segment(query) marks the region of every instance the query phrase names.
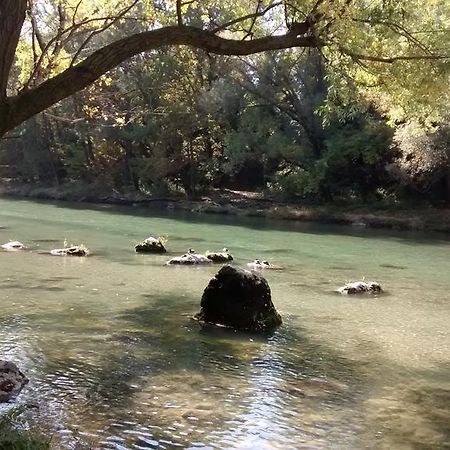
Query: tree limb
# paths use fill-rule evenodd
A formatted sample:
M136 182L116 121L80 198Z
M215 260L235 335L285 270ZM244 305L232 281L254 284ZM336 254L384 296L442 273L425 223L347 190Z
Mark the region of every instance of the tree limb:
M389 57L384 57L357 53L345 48L340 47L340 51L349 56L355 60L362 60L374 62L390 63L390 64L398 61L431 60L441 60L450 59L450 55L436 55L432 54L422 55L400 55Z
M264 10L258 11L256 13L252 13L232 20L221 25L213 29L212 32L215 33L222 31L230 27L231 26L249 19L255 19L255 18L264 16L267 12L276 7L280 6L283 2L276 2L278 3L273 3L265 8Z
M106 72L133 56L145 51L149 51L168 45L187 45L220 55L247 55L272 50L276 50L297 47L317 47L324 44L313 36L295 36L291 35L271 36L247 41L224 39L209 31L187 26L170 26L133 35L114 42L96 51L79 64L70 67L58 75L46 81L34 88L23 92L15 97L11 97L0 103L0 136L29 118L61 100L70 96L91 84Z
M45 43L43 38L39 30L34 12L33 8L34 4L32 0L30 0L29 3L28 9L28 13L32 27L33 38L34 37L35 37L39 45L41 52L43 51L45 47Z
M355 18L351 20L356 22L365 23L371 25L382 25L390 29L401 36L405 37L409 41L415 45L421 50L430 55L433 53L419 40L413 36L413 34L406 29L401 25L392 21L384 20L362 19Z
M176 0L176 6L177 20L178 26L183 26L182 11L182 0Z
M6 91L10 72L19 39L22 26L25 19L27 6L27 0L1 0L0 3L0 101L6 98Z
M96 35L101 33L112 26L118 21L137 4L141 0L134 0L128 7L123 10L115 17L108 23L107 23L101 28L91 33L80 46L72 59L71 66L73 66L81 52L92 39Z

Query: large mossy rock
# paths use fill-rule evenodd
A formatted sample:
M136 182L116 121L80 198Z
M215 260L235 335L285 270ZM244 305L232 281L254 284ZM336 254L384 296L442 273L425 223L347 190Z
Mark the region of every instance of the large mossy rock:
M25 376L18 368L15 364L9 361L0 360L0 402L7 402L12 399L16 397L21 391L23 387L27 384L29 380Z
M227 265L220 269L216 276L210 281L203 294L201 301L201 311L194 317L203 322L229 327L236 329L257 332L272 330L283 323L272 302L270 288L265 278L257 274Z

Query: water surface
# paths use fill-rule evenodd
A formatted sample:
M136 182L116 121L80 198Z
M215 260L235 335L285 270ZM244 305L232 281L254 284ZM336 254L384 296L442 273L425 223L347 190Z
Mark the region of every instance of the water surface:
M22 252L0 252L0 284L2 295L0 346L2 358L15 360L31 379L16 403L33 403L40 408L30 414L42 429L53 434L54 447L72 449L80 443L103 449L196 448L277 449L450 449L450 245L442 236L387 232L272 221L146 211L137 209L63 204L46 204L0 199L0 241L21 240L32 249ZM203 289L219 267L166 267L165 260L192 247L199 251L214 250L227 246L240 266L258 257L284 267L283 271L266 272L275 304L285 322L274 334L260 337L215 329L203 329L189 317L198 310ZM364 278L379 281L388 293L378 297L341 297L332 291L346 281ZM135 254L133 244L150 235L168 235L169 256ZM65 238L70 243L85 243L93 253L87 258L54 257L45 252L62 244Z

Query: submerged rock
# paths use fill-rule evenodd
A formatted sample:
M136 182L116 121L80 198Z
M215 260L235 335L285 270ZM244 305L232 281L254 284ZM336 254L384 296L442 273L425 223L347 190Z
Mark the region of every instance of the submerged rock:
M11 241L7 243L0 246L2 247L2 248L9 251L21 250L26 248L24 244L18 241Z
M283 269L279 266L276 266L271 264L267 261L265 260L261 261L257 259L252 262L247 264L247 266L250 270L254 270L256 271L266 269L275 270L279 270Z
M282 323L282 319L272 303L270 288L266 280L259 275L246 270L226 265L221 268L214 278L210 281L203 294L201 301L201 311L194 317L203 322L234 328L239 330L243 330L260 332L274 329Z
M76 246L72 246L59 249L55 249L51 250L50 254L57 256L86 256L89 254L89 250L83 245L74 245Z
M360 294L367 293L374 294L382 292L380 284L376 282L356 281L358 282L354 282L348 283L341 287L336 291L343 295L354 294Z
M220 263L232 261L233 259L232 255L228 253L228 249L224 248L221 252L211 252L207 251L206 253L206 257L212 261L215 262Z
M15 364L9 361L0 360L0 402L7 402L12 399L16 397L21 391L23 387L27 384L29 380L25 376L18 368Z
M160 239L150 236L143 241L139 243L135 246L135 251L141 253L166 253L166 250L163 244Z

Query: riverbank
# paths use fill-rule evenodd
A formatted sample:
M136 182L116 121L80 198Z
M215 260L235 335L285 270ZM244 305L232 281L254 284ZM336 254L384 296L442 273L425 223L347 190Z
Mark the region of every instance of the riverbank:
M357 227L385 228L389 229L431 231L450 233L450 208L404 207L400 205L390 205L386 207L378 205L313 205L297 203L285 203L266 198L261 194L252 192L225 190L218 190L194 200L189 200L183 197L173 197L155 198L136 192L125 194L114 191L107 191L90 186L72 186L49 187L26 184L2 183L0 187L0 195L8 197L93 203L101 203L136 206L143 206L156 209L182 210L205 214L221 214L268 218L273 219L303 221L349 225Z

